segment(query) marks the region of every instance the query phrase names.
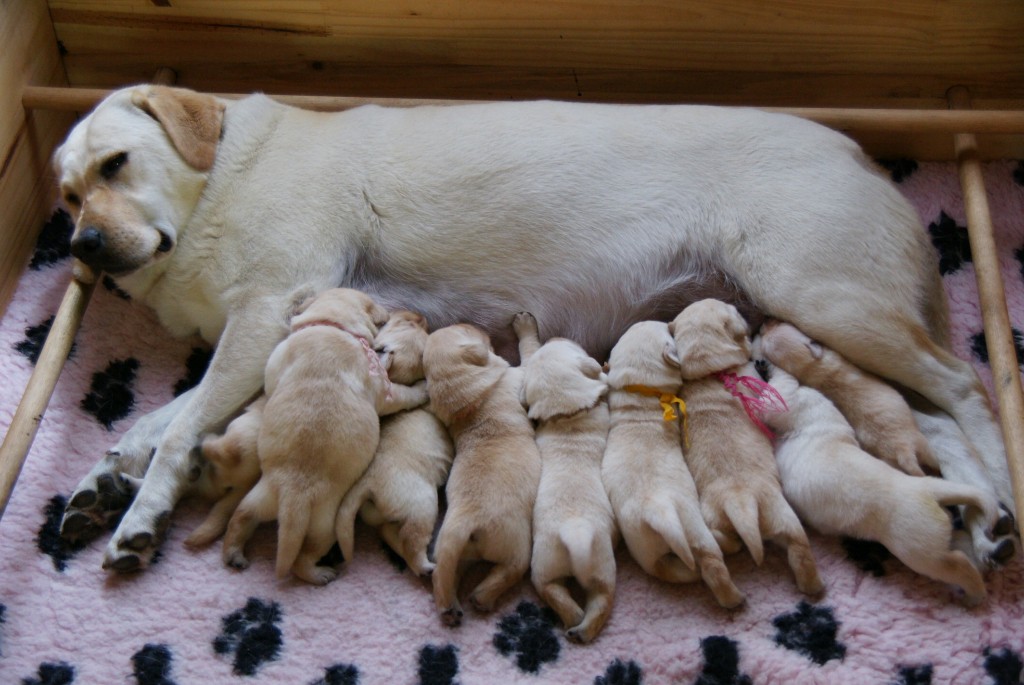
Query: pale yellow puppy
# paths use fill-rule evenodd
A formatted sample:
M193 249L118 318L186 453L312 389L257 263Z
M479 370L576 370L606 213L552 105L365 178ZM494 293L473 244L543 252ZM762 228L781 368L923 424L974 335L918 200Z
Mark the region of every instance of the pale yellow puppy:
M816 389L799 385L795 378L778 367L769 366L769 380L785 399L790 411L769 415L766 420L781 434L776 454L785 494L804 521L821 533L843 535L880 542L895 556L915 572L962 588L966 605L978 604L987 596L983 579L966 554L950 548L954 532L946 506L963 505L978 509L992 526L999 515L992 499L975 487L930 476L912 477L861 450L852 427L835 406Z
M679 391L681 382L676 345L665 323L649 321L631 325L612 350L609 361L609 389L610 428L602 468L602 479L624 540L632 556L645 571L667 582L684 583L703 579L722 606L731 608L743 603L744 597L734 584L724 563L722 552L702 516L696 486L683 457L678 420L665 420L665 411Z
M379 445L370 466L343 499L336 518L336 535L345 560L351 561L354 549L354 523L357 513L364 522L376 528L386 543L419 575L429 575L435 566L426 556L438 514L438 489L445 483L454 455L452 442L444 425L427 408L419 407L381 418ZM426 319L417 313L402 310L393 312L373 342L392 381L408 385L423 379L422 355L428 335Z
M249 565L242 548L260 522L278 519L277 575L282 578L290 572L309 583L324 584L337 577L335 569L317 563L335 542L334 522L342 498L370 464L379 440L379 416L422 404L426 399L425 387L390 384L370 345L379 325L385 322L389 314L362 291L338 288L325 291L303 305L291 321L291 334L275 348L268 361L265 376L266 403L257 445L262 475L255 487L246 495L231 518L224 537L223 558L227 565L242 569Z
M669 326L675 340L683 383L682 394L688 412L686 460L697 486L703 517L726 553L738 551L740 537L758 566L763 562L763 538L785 546L797 586L803 593L816 594L823 589L807 536L797 516L784 497L770 439L754 421L718 374L730 373L735 377L757 378L757 374L751 362L747 323L734 306L714 299L705 299L687 306Z
M556 612L567 629L566 637L574 642L589 643L600 633L611 613L614 598L616 574L614 550L618 537L614 515L601 479L601 466L608 435L607 380L599 364L574 342L555 337L521 360L525 373L523 395L529 418L535 422L536 441L541 457L541 476L533 518L532 582L540 597ZM539 344L535 319L527 314L516 317L516 329L521 345L529 352ZM583 607L573 598L566 584L573 577L586 595Z
M435 545L434 598L444 624L459 625L463 614L458 595L462 562L481 560L494 564L489 573L470 594L470 603L480 611L490 611L501 594L513 587L525 574L531 561L531 521L540 475L540 456L534 440L534 431L520 400L522 372L494 353L488 336L481 330L469 324L457 324L430 333L423 358L432 411L445 423L454 441L456 454L446 487L447 509Z

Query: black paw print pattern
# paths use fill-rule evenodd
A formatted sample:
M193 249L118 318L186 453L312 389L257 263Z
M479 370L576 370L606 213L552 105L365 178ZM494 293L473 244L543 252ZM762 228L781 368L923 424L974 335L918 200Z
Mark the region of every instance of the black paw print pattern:
M898 666L898 679L891 684L893 685L931 685L933 674L933 668L931 664L925 664L913 666Z
M29 265L31 270L41 270L44 266L48 266L67 258L70 256L70 239L74 229L73 223L69 214L62 210L57 210L43 226L37 239L34 253Z
M842 537L841 542L849 560L862 570L876 577L883 577L886 573L884 562L893 557L884 545L874 541L862 540L854 538Z
M524 672L536 674L544 663L556 661L561 647L554 629L556 617L550 609L542 609L538 605L528 601L521 601L514 613L503 616L498 625L499 631L493 638L494 645L502 655L513 657L518 668Z
M72 666L64 662L52 663L46 662L39 665L36 677L29 677L21 679L21 685L69 685L74 682L75 672Z
M794 612L777 616L771 621L777 630L774 640L779 645L802 654L818 665L822 665L833 659L843 659L847 648L836 640L839 624L833 614L832 608L826 607L815 607L805 601L801 601Z
M642 668L633 660L624 663L621 659L616 659L608 665L604 674L594 678L594 685L641 685L642 681Z
M177 381L173 389L173 393L175 397L179 396L188 390L196 386L202 379L212 357L212 351L206 348L197 347L192 349L189 356L186 361L186 376Z
M427 645L422 648L419 655L418 673L419 685L456 685L455 677L459 668L456 646L450 644L445 646Z
M133 673L138 685L176 685L170 676L171 672L172 655L168 646L161 644L146 644L143 648L134 654L131 659L133 667Z
M44 508L43 514L44 520L36 537L36 544L39 551L50 556L55 569L59 572L64 572L70 559L85 547L85 541L68 542L60 534L60 528L67 501L66 497L62 495L54 495L48 502Z
M253 675L263 663L276 659L283 645L282 633L278 625L282 616L280 607L276 602L266 603L256 598L250 598L244 607L222 618L222 633L213 642L215 653L223 655L234 653L233 668L235 675Z
M1016 183L1020 185L1024 186L1024 160L1019 160L1016 167L1012 173L1013 178Z
M983 331L971 336L971 349L974 356L980 361L985 364L989 364L989 356L987 346L987 339ZM1024 365L1024 336L1018 328L1012 327L1012 332L1013 342L1018 365Z
M1021 655L1005 647L998 650L986 648L984 652L984 669L996 685L1015 685L1021 682L1021 676L1024 669L1024 662L1022 662Z
M132 388L139 365L138 361L133 358L111 361L105 371L93 374L90 392L82 400L81 407L93 416L109 430L113 430L113 423L129 415L134 407L135 400Z
M897 159L880 159L876 160L878 164L888 171L893 181L900 184L918 170L918 164L915 160L903 158Z
M25 329L25 339L16 343L13 347L16 351L24 356L35 366L37 362L43 346L54 321L54 317L52 316L46 320L37 325ZM69 360L74 355L75 349L75 343L73 342L68 355Z
M703 668L694 685L751 685L751 679L748 675L740 673L739 664L739 649L736 641L724 636L710 636L701 640L700 644L704 662Z
M324 677L310 683L309 685L358 685L359 681L359 670L355 665L339 663L332 666L326 669Z
M971 262L972 258L970 245L966 228L960 226L944 212L941 212L939 219L932 223L928 227L932 242L935 247L939 252L939 267L941 275L947 275L955 272L961 268L965 262Z

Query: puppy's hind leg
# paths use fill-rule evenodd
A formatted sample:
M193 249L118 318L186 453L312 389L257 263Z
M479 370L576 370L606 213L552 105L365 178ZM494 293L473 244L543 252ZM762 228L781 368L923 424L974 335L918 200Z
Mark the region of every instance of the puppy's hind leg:
M244 553L244 547L260 523L273 520L276 516L278 500L275 490L266 480L261 478L254 488L245 496L229 520L222 544L222 560L225 565L242 571L250 565Z
M337 577L337 570L331 567L319 565L319 561L330 549L336 539L334 530L335 514L337 507L337 501L317 503L310 515L304 543L290 570L297 577L306 582L316 585L326 585ZM276 573L280 579L288 574L288 568L281 569L280 558Z
M571 629L579 625L583 620L585 613L571 595L563 580L540 578L535 574L533 584L541 598L557 615L567 629Z
M817 595L823 591L824 585L820 577L807 535L797 516L783 496L781 492L776 492L770 502L763 503L762 508L767 515L765 525L767 538L786 547L788 563L794 575L798 589L804 594Z
M436 564L432 577L434 599L442 621L446 626L455 627L461 623L463 612L458 600L458 588L461 575L460 563L465 548L473 531L472 525L455 522L450 509L439 532L435 548L435 558Z

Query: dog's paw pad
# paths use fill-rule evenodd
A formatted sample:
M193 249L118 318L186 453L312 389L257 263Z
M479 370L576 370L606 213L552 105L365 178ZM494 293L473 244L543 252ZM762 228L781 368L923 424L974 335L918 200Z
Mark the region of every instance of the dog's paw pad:
M1004 508L1003 509L1002 514L997 520L992 530L993 535L998 537L1010 535L1014 532L1015 524L1015 519L1012 513Z
M1009 563L1016 555L1016 546L1011 538L1005 538L997 544L989 556L989 560L993 567L1003 566Z
M534 316L531 313L523 311L516 314L513 318L512 324L514 331L519 334L537 331L537 322Z
M141 558L135 554L129 554L122 556L109 556L104 559L103 566L104 570L111 570L124 573L140 570L143 566Z
M530 601L521 601L514 612L503 617L499 623L499 632L493 637L493 644L501 654L514 658L517 666L524 672L536 674L544 663L555 661L559 656L560 644L554 628L557 617L550 609L540 607Z
M460 608L450 608L440 612L440 617L443 624L449 627L456 627L462 624L463 612Z
M247 569L249 566L249 560L240 552L236 551L228 554L225 556L224 561L225 566L241 571Z

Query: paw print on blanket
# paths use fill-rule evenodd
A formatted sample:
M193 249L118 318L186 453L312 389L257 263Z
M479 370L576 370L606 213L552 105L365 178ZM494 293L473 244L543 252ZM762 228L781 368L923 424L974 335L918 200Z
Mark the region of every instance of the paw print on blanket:
M752 681L749 676L740 672L739 665L739 649L736 641L724 636L710 636L701 640L701 649L704 660L704 666L694 685L751 685Z
M196 386L202 379L212 357L212 350L200 347L194 347L191 351L186 361L186 376L175 383L173 390L175 398L188 390Z
M989 364L989 357L985 333L982 331L971 337L971 348L972 352L977 359L983 363ZM1014 347L1018 365L1024 365L1024 334L1015 327L1011 327Z
M418 670L419 685L455 685L455 678L459 667L456 647L450 644L443 647L432 645L426 645L420 650Z
M802 654L818 665L823 665L833 659L843 659L847 648L836 640L839 624L830 607L815 607L805 601L801 601L794 612L777 616L771 621L777 630L774 640L779 645Z
M233 670L236 675L252 676L263 663L276 659L283 645L282 633L278 625L282 617L280 606L276 602L266 603L256 598L250 598L244 607L222 618L222 633L213 642L215 653L223 655L234 653Z
M138 685L175 685L174 681L170 678L172 657L171 651L167 645L159 644L146 644L143 648L134 654L131 659L133 667L133 673Z
M987 647L984 652L985 659L984 666L987 673L994 682L994 685L1010 685L1020 683L1024 662L1019 654L1006 647L996 650Z
M312 682L308 685L358 685L359 681L359 670L355 665L339 663L332 666L326 669L324 677Z
M20 685L69 685L74 682L75 672L72 666L64 662L56 663L42 663L38 668L36 677L23 678Z
M594 685L641 685L642 681L642 670L638 664L632 660L624 662L617 658L609 664L604 674L594 678Z
M897 159L880 159L876 160L879 165L889 171L892 181L896 183L901 183L912 175L918 168L918 164L914 159L901 158Z
M51 316L40 324L25 329L25 339L16 343L13 347L16 351L24 356L34 365L36 364L55 317ZM75 352L75 343L73 342L69 352L68 358L71 358Z
M913 666L899 666L898 679L890 685L931 685L933 674L933 668L931 664Z
M943 211L940 215L939 219L932 223L928 227L932 242L940 255L939 268L942 275L947 275L955 272L961 268L965 262L972 262L972 255L966 228L959 225Z
M129 415L134 407L135 400L132 388L139 365L138 361L133 358L111 361L105 371L93 374L90 392L81 401L81 407L92 415L109 430L113 430L113 423Z
M892 557L891 553L879 542L843 537L841 543L849 559L860 569L876 577L883 577L886 573L884 562Z
M44 507L44 520L36 537L36 543L39 551L51 557L55 570L62 572L66 571L68 561L76 554L84 548L86 543L82 541L70 542L61 536L60 530L67 499L61 495L54 495Z
M538 605L528 601L521 601L514 612L505 616L498 623L499 632L493 637L493 644L503 656L514 656L516 664L523 672L537 674L544 662L554 662L559 657L560 645L554 627L557 620L556 615L549 609L542 609Z
M70 215L62 210L57 210L43 226L37 239L34 253L29 265L30 270L38 270L70 257L70 241L74 228Z

